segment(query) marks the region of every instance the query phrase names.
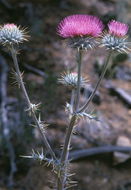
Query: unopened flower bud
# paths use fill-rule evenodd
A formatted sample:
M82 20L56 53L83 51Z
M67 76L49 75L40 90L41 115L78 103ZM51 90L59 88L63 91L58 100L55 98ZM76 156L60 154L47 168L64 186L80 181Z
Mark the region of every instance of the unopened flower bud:
M10 46L8 45L13 45L17 44L22 43L22 42L27 40L27 36L24 29L21 29L18 25L18 27L14 24L6 24L2 26L1 25L0 32L0 41L3 45Z
M62 84L69 87L73 88L77 88L77 86L78 74L74 72L73 73L67 72L66 74L66 72L62 74L61 77L58 81ZM85 86L88 81L88 79L84 77L81 77L80 79L80 83L81 87Z

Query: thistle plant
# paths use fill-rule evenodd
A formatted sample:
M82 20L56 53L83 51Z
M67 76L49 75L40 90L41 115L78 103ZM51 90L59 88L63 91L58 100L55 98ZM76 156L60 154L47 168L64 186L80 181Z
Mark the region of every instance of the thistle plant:
M60 157L56 158L55 151L51 147L47 137L45 133L45 129L47 125L43 120L42 122L40 115L38 115L37 111L39 108L40 104L33 104L30 99L23 81L23 73L20 72L19 65L17 59L17 55L19 48L19 44L27 40L28 38L26 31L22 29L14 24L8 24L1 26L0 31L0 42L8 49L11 54L13 60L15 72L14 73L18 86L22 91L25 97L27 104L26 112L33 118L34 124L37 128L42 138L43 143L51 157L47 157L44 153L43 148L41 153L33 150L31 156L24 156L24 157L33 159L38 160L41 162L45 162L46 165L52 165L54 173L55 173L57 178L57 182L54 188L58 190L64 190L77 184L70 180L71 175L69 171L70 165L69 155L71 142L71 139L74 129L77 125L80 119L84 117L90 120L96 120L96 117L91 113L87 112L89 106L92 101L97 90L105 74L109 64L112 53L116 51L121 52L129 52L130 50L126 35L128 31L128 27L126 24L115 21L109 22L108 27L108 31L103 32L104 26L102 22L98 17L89 15L72 15L63 19L58 25L57 30L58 35L65 39L68 45L76 51L77 72L72 72L68 71L61 74L61 76L58 81L62 84L70 88L72 92L70 102L66 104L66 110L68 114L69 121L65 136L64 144L61 153ZM83 65L82 60L84 52L90 51L96 47L98 48L105 47L108 52L108 56L107 57L101 74L92 93L86 101L84 105L81 105L80 99L81 95L80 92L81 88L88 84L89 81L87 76L82 76L81 70Z

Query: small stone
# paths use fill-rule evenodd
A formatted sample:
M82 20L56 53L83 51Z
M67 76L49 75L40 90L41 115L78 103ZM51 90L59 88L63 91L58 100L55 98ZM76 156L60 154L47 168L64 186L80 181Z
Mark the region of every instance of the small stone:
M131 157L130 153L124 153L118 152L114 152L114 156L113 154L114 158L114 163L117 164L125 162L127 160ZM117 146L131 146L131 142L129 138L125 136L119 136L116 143Z

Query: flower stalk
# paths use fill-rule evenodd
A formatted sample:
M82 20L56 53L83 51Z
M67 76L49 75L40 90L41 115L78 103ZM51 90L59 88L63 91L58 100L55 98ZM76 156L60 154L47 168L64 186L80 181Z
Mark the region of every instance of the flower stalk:
M40 124L39 120L38 120L34 109L32 109L32 105L29 97L24 84L21 74L18 63L17 56L17 51L14 47L13 44L10 49L12 58L13 60L14 65L17 76L17 80L19 85L21 88L26 100L28 106L32 117L34 121L36 126L37 126L38 130L39 131L42 138L42 140L44 144L46 147L46 148L49 152L51 156L54 160L58 160L57 159L54 152L53 151L43 131Z
M70 104L71 106L71 112L75 111L74 110L74 106L75 94L75 89L72 89L71 96Z
M77 57L78 69L78 78L77 83L76 98L74 108L76 112L79 106L80 93L81 83L80 85L81 81L81 63L82 55L82 51L78 49Z
M62 190L66 189L64 187L67 182L67 177L68 161L70 147L71 137L73 130L74 127L76 123L77 118L76 114L75 114L78 108L79 108L80 92L81 84L80 85L81 81L81 66L82 54L81 50L78 50L77 53L78 72L77 84L76 93L76 97L75 101L74 106L72 104L72 108L74 111L74 113L73 113L71 118L70 121L66 134L65 140L62 152L60 160L60 176L58 177L57 186L58 190Z

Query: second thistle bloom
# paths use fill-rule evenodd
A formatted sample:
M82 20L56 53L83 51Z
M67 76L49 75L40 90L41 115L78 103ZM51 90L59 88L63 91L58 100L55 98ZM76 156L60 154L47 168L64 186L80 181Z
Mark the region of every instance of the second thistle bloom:
M72 16L68 16L61 21L58 26L57 31L58 33L61 37L70 39L70 45L75 48L83 49L83 48L87 49L92 47L93 45L92 37L93 38L98 37L101 33L103 29L103 25L101 20L98 17L90 15L70 15Z
M113 35L118 37L122 37L126 35L129 29L128 25L114 20L110 22L109 22L108 26L109 30L109 33Z
M27 40L27 35L26 35L24 30L23 30L19 27L14 24L6 24L0 27L0 43L4 44L2 45L8 45L6 46L18 44L23 42L23 41Z
M101 46L105 46L106 48L111 50L115 50L119 52L126 52L126 53L130 50L128 46L129 42L127 42L127 37L128 39L127 33L129 29L128 25L114 20L108 23L108 33L107 33L102 37Z

